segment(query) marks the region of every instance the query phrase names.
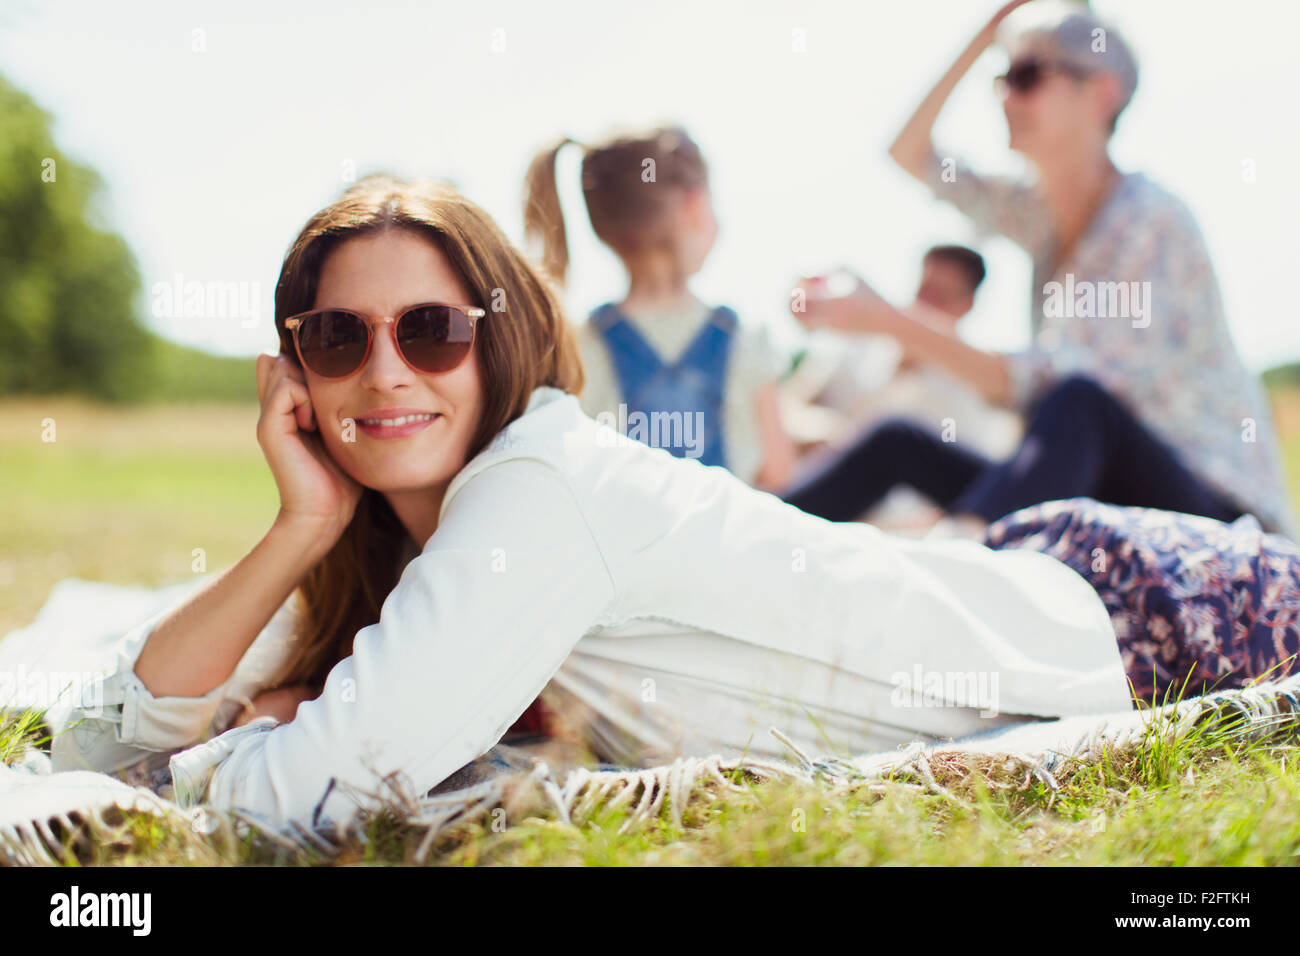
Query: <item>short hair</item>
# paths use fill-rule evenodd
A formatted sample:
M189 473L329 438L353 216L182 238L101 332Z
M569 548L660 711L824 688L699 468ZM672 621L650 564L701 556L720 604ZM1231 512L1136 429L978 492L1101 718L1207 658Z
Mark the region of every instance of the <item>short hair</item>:
M955 264L965 272L969 281L972 294L977 290L986 275L986 267L982 256L974 250L961 245L949 244L932 246L923 257L923 261L929 259L937 259Z
M1138 83L1138 65L1131 48L1113 25L1101 19L1088 7L1072 0L1041 0L1034 4L1019 9L1005 19L998 30L999 45L1008 50L1014 40L1036 37L1046 40L1063 59L1087 70L1109 73L1116 77L1120 89L1118 106L1109 123L1109 132L1114 133L1119 116L1131 101Z

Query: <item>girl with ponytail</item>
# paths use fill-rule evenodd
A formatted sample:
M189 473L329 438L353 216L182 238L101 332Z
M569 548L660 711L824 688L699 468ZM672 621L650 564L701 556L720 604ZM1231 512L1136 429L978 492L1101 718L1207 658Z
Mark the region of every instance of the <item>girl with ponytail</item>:
M781 425L775 384L790 364L772 346L763 329L742 324L730 307L709 307L692 293L687 282L702 268L719 231L710 196L707 165L697 144L679 127L659 127L650 130L618 133L588 147L566 136L538 152L526 174L525 234L541 244L541 266L553 281L563 286L569 267L569 249L556 180L557 154L571 143L583 149L581 179L586 208L594 232L617 256L627 272L628 289L621 301L601 304L577 330L588 382L580 401L589 416L616 426L619 431L676 454L727 468L747 483L776 492L788 485L798 450ZM661 430L653 427L656 417L667 425ZM652 426L638 434L635 429L649 422Z

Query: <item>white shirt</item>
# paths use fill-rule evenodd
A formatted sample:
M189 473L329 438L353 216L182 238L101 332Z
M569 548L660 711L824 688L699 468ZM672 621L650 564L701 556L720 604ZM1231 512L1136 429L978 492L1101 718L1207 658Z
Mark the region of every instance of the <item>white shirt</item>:
M1052 716L1125 710L1132 705L1113 630L1101 600L1083 578L1050 556L1023 550L993 551L969 540L918 541L892 537L866 524L827 522L744 484L730 472L627 439L583 414L575 397L545 386L534 391L526 410L455 476L444 498L437 528L383 603L379 621L357 632L352 654L331 669L320 698L302 704L289 724L265 716L171 757L177 802L258 813L269 826L346 820L383 790L373 773L397 773L410 795L421 795L494 745L545 686L582 702L598 717L591 736L613 752L659 760L673 752L783 754L767 730L770 721L813 752L845 754L993 727L975 708L995 709L1002 724L1013 714ZM110 750L123 743L152 751L194 744L219 704L220 688L186 716L168 713L128 666L160 614L128 634L105 697L115 732L99 737ZM259 636L248 652L261 662L231 680L255 691L270 646L285 640L287 616ZM922 708L901 687L939 682L942 701ZM73 769L73 754L54 755L56 769ZM984 675L964 687L951 676Z

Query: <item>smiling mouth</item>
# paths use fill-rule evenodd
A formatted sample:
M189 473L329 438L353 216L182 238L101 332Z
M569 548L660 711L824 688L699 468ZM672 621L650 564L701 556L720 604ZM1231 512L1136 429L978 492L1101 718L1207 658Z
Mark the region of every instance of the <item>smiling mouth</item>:
M394 418L361 418L355 419L358 425L396 427L416 422L430 421L438 417L437 413L424 413L416 415L407 415Z

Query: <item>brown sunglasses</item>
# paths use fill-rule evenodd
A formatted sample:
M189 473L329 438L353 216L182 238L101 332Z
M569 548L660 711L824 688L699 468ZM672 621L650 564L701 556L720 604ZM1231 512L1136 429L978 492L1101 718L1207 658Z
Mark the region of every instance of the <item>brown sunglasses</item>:
M994 88L998 95L1003 95L1010 91L1029 94L1053 74L1063 74L1078 79L1083 79L1091 75L1092 71L1067 61L1033 57L1011 64L1005 73L994 77Z
M316 309L284 320L284 327L293 332L295 348L303 366L321 377L339 380L354 374L364 366L373 345L375 323L382 322L391 327L398 353L410 368L418 372L438 374L451 371L460 366L471 351L475 335L476 321L487 314L482 308L434 303L421 303L407 308L395 316L373 316L347 309Z

